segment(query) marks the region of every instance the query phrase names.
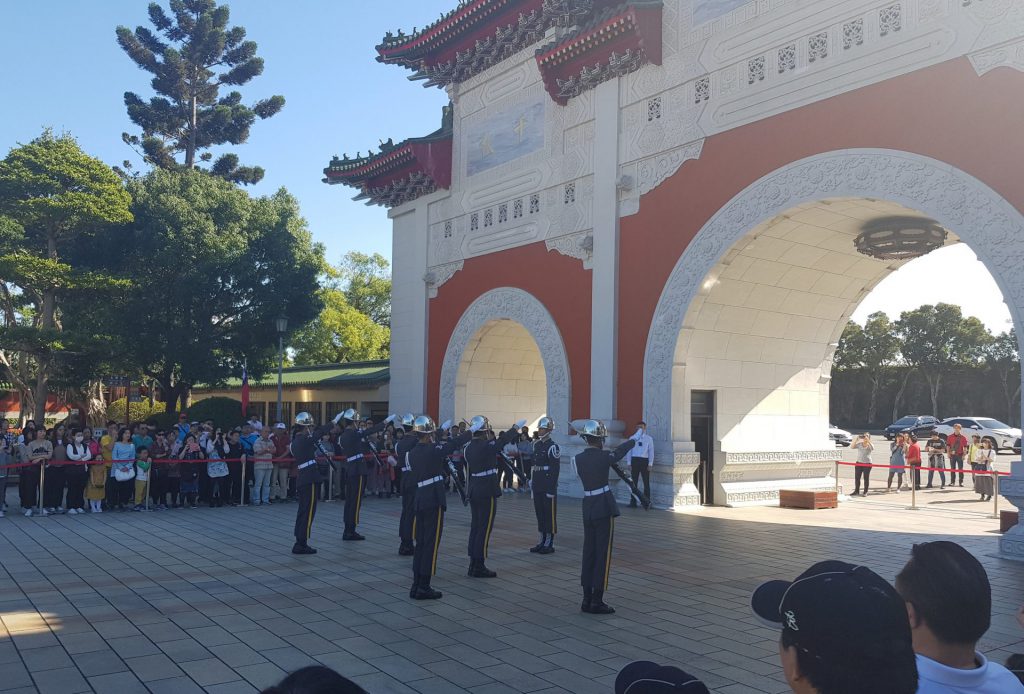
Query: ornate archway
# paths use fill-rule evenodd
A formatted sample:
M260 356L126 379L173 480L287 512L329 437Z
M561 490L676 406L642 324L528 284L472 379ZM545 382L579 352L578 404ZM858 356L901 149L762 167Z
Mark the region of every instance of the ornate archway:
M504 319L514 321L524 327L539 349L545 371L547 390L547 414L555 419L561 431L565 430L570 410L570 378L567 356L560 332L548 310L536 297L518 288L504 287L491 290L477 298L464 312L452 333L443 360L440 384L439 416L442 421L456 416L456 394L460 366L474 337L491 322Z
M968 243L998 283L1020 336L1024 297L1024 274L1020 273L1024 256L1024 216L1000 195L978 179L946 163L912 153L892 150L861 149L830 152L794 162L760 179L737 195L708 221L679 258L661 294L650 328L644 358L644 411L653 437L665 444L682 438L672 425L673 388L680 386L682 367L677 361L677 342L687 310L698 295L706 276L722 258L723 254L759 224L799 204L837 197L876 198L892 201L927 214Z

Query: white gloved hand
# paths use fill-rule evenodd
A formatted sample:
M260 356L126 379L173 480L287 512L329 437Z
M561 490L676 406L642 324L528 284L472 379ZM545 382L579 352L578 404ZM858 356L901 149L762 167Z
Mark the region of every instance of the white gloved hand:
M342 418L344 412L340 413L338 413L332 421L334 424L338 424Z
M388 416L389 417L385 420L385 424L388 424L396 420L398 416L396 414L392 414Z
M474 433L481 429L483 425L483 421L479 421L469 426L469 431Z
M440 425L440 430L444 431L448 431L451 427L452 423L453 422L449 419Z
M523 419L522 419L515 422L514 426L517 430L522 428L522 427L526 425L527 420Z

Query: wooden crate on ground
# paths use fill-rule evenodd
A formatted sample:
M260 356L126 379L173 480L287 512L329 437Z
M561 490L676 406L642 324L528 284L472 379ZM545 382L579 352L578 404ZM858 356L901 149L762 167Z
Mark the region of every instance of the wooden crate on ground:
M790 490L780 490L780 507L810 509L838 508L838 497L836 491Z
M1012 510L1000 510L1000 532L1005 533L1013 527L1017 525L1019 521L1019 512Z

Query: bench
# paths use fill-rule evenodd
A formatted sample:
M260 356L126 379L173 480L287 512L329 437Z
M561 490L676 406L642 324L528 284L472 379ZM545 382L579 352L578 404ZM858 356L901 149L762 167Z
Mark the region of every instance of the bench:
M779 507L791 508L814 509L838 508L838 494L834 491L792 490L779 490Z

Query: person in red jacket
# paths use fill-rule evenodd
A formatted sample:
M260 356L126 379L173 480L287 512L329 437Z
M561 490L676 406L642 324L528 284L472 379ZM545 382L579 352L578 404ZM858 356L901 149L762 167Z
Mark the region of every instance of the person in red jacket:
M961 433L961 425L958 423L953 425L953 432L947 438L947 446L950 459L950 486L956 485L957 468L959 468L959 486L964 487L964 456L968 449L969 445L968 439Z

